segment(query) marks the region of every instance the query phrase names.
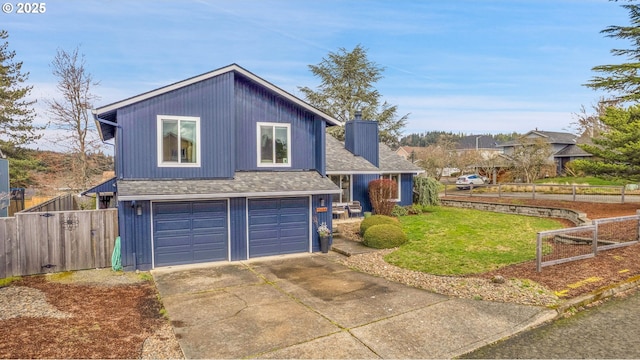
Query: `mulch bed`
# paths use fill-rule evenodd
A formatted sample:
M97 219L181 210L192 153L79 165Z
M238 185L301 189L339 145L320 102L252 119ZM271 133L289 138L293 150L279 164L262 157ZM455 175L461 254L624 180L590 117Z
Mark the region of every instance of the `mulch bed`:
M16 317L0 321L0 358L106 358L131 359L140 358L144 340L148 337L166 321L160 315L160 306L153 283L148 281L137 284L110 286L65 284L48 281L45 276L29 276L9 285L34 288L45 294L47 302L59 311L69 314L68 318L40 317Z

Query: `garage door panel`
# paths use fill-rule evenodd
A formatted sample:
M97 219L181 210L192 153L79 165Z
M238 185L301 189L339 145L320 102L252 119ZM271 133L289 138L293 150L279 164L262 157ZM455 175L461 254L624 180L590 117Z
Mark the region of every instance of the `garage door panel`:
M283 224L297 224L306 223L308 219L308 214L306 213L298 213L294 214L282 214L280 217L280 223Z
M207 202L209 203L201 202L193 203L193 210L194 216L198 216L200 214L219 214L227 211L227 206L226 202Z
M306 237L308 233L308 229L305 227L288 227L286 228L282 228L280 232L280 237L287 238L298 237L305 236Z
M191 250L186 250L188 251L179 252L161 253L155 254L155 258L156 264L178 264L182 263L183 264L188 262L191 258Z
M218 233L214 233L198 234L196 233L192 235L193 241L194 246L199 245L206 245L211 247L222 246L226 247L226 242L227 234L222 232Z
M154 260L156 266L172 265L224 260L228 259L228 238L227 201L203 201L199 202L153 203L154 229Z
M192 220L192 228L194 231L207 230L212 230L226 228L227 220L226 218L222 218L200 219L196 218Z
M189 247L191 242L189 234L184 234L171 233L168 235L155 236L154 240L155 244L158 248L163 248L185 246Z
M308 206L308 198L282 198L280 202L280 209L297 208L307 208Z
M190 231L190 220L156 220L156 226L153 228L159 232L166 231Z
M270 226L278 222L278 215L273 213L269 214L269 213L256 212L252 212L249 223L254 226L259 225L266 224L264 225Z
M177 214L186 214L190 213L190 204L187 202L173 202L171 203L154 203L154 211L156 216L161 215L167 214L171 216L175 216Z
M277 210L278 208L278 204L273 202L273 199L251 199L249 202L249 209L252 210Z

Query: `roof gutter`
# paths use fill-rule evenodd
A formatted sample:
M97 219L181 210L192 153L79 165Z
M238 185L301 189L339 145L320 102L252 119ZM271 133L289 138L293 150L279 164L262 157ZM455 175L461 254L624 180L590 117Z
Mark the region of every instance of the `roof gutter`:
M315 195L336 194L340 194L342 190L338 189L339 190L325 190L303 191L270 192L263 192L245 193L247 192L204 194L179 194L163 195L153 194L131 195L118 195L118 201L131 201L136 200L140 201L147 200L193 200L220 199L240 197L271 197L292 196Z

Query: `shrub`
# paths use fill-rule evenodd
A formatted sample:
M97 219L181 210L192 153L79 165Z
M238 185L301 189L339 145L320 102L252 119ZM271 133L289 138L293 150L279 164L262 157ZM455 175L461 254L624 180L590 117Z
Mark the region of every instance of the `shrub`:
M409 210L405 207L396 205L393 209L391 215L395 217L404 216L408 215L409 214Z
M373 215L366 218L361 222L360 227L360 235L364 235L367 229L372 226L376 225L385 224L391 224L400 227L398 220L392 217L383 215Z
M392 224L381 224L372 226L365 231L363 244L366 246L379 249L392 248L397 247L407 242L407 237L406 235L399 226Z
M439 205L440 203L439 193L441 184L440 182L433 178L419 177L414 177L414 202L421 205L426 206L432 206Z
M407 207L408 216L409 215L418 215L424 213L423 206L416 204L412 204L411 206Z
M398 196L397 191L398 187L395 181L387 179L380 179L369 182L368 187L370 201L375 214L391 216L391 212L396 205L392 199L396 199Z

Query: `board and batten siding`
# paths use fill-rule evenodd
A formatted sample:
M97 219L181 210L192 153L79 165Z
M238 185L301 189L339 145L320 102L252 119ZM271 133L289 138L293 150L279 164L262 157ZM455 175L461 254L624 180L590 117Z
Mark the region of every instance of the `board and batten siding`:
M352 184L353 188L352 190L353 194L353 200L360 201L363 211L372 211L372 207L371 203L369 199L368 190L369 182L379 179L380 175L376 174L357 174L353 176Z
M144 179L211 178L232 178L235 170L233 148L235 148L235 120L233 94L234 73L227 73L118 109L118 124L122 127L118 131L116 162L119 167L118 177L128 179ZM157 115L200 117L200 167L158 167Z
M238 76L235 83L236 121L236 169L242 171L260 170L285 171L293 169L315 169L320 171L324 164L318 165L323 161L316 155L324 146L318 133L324 133L324 120L318 118L313 114L258 86ZM291 152L290 167L258 167L257 150L257 122L283 123L291 125ZM316 124L321 122L321 126Z
M18 213L15 217L0 219L0 278L38 274L45 273L111 267L111 259L118 230L117 209L103 209L86 211L65 211L30 213Z
M237 260L245 260L247 257L247 232L246 228L247 220L247 199L243 197L244 198L232 198L229 200L230 208L230 245L230 260L234 261Z
M408 206L413 204L413 180L414 174L401 174L400 180L401 182L401 200L397 205L404 206Z
M125 201L119 203L119 219L121 224L120 228L121 244L121 259L122 265L125 270L150 270L152 267L152 252L151 229L151 207L149 201L131 201ZM137 215L136 209L139 205L141 208L141 215Z

